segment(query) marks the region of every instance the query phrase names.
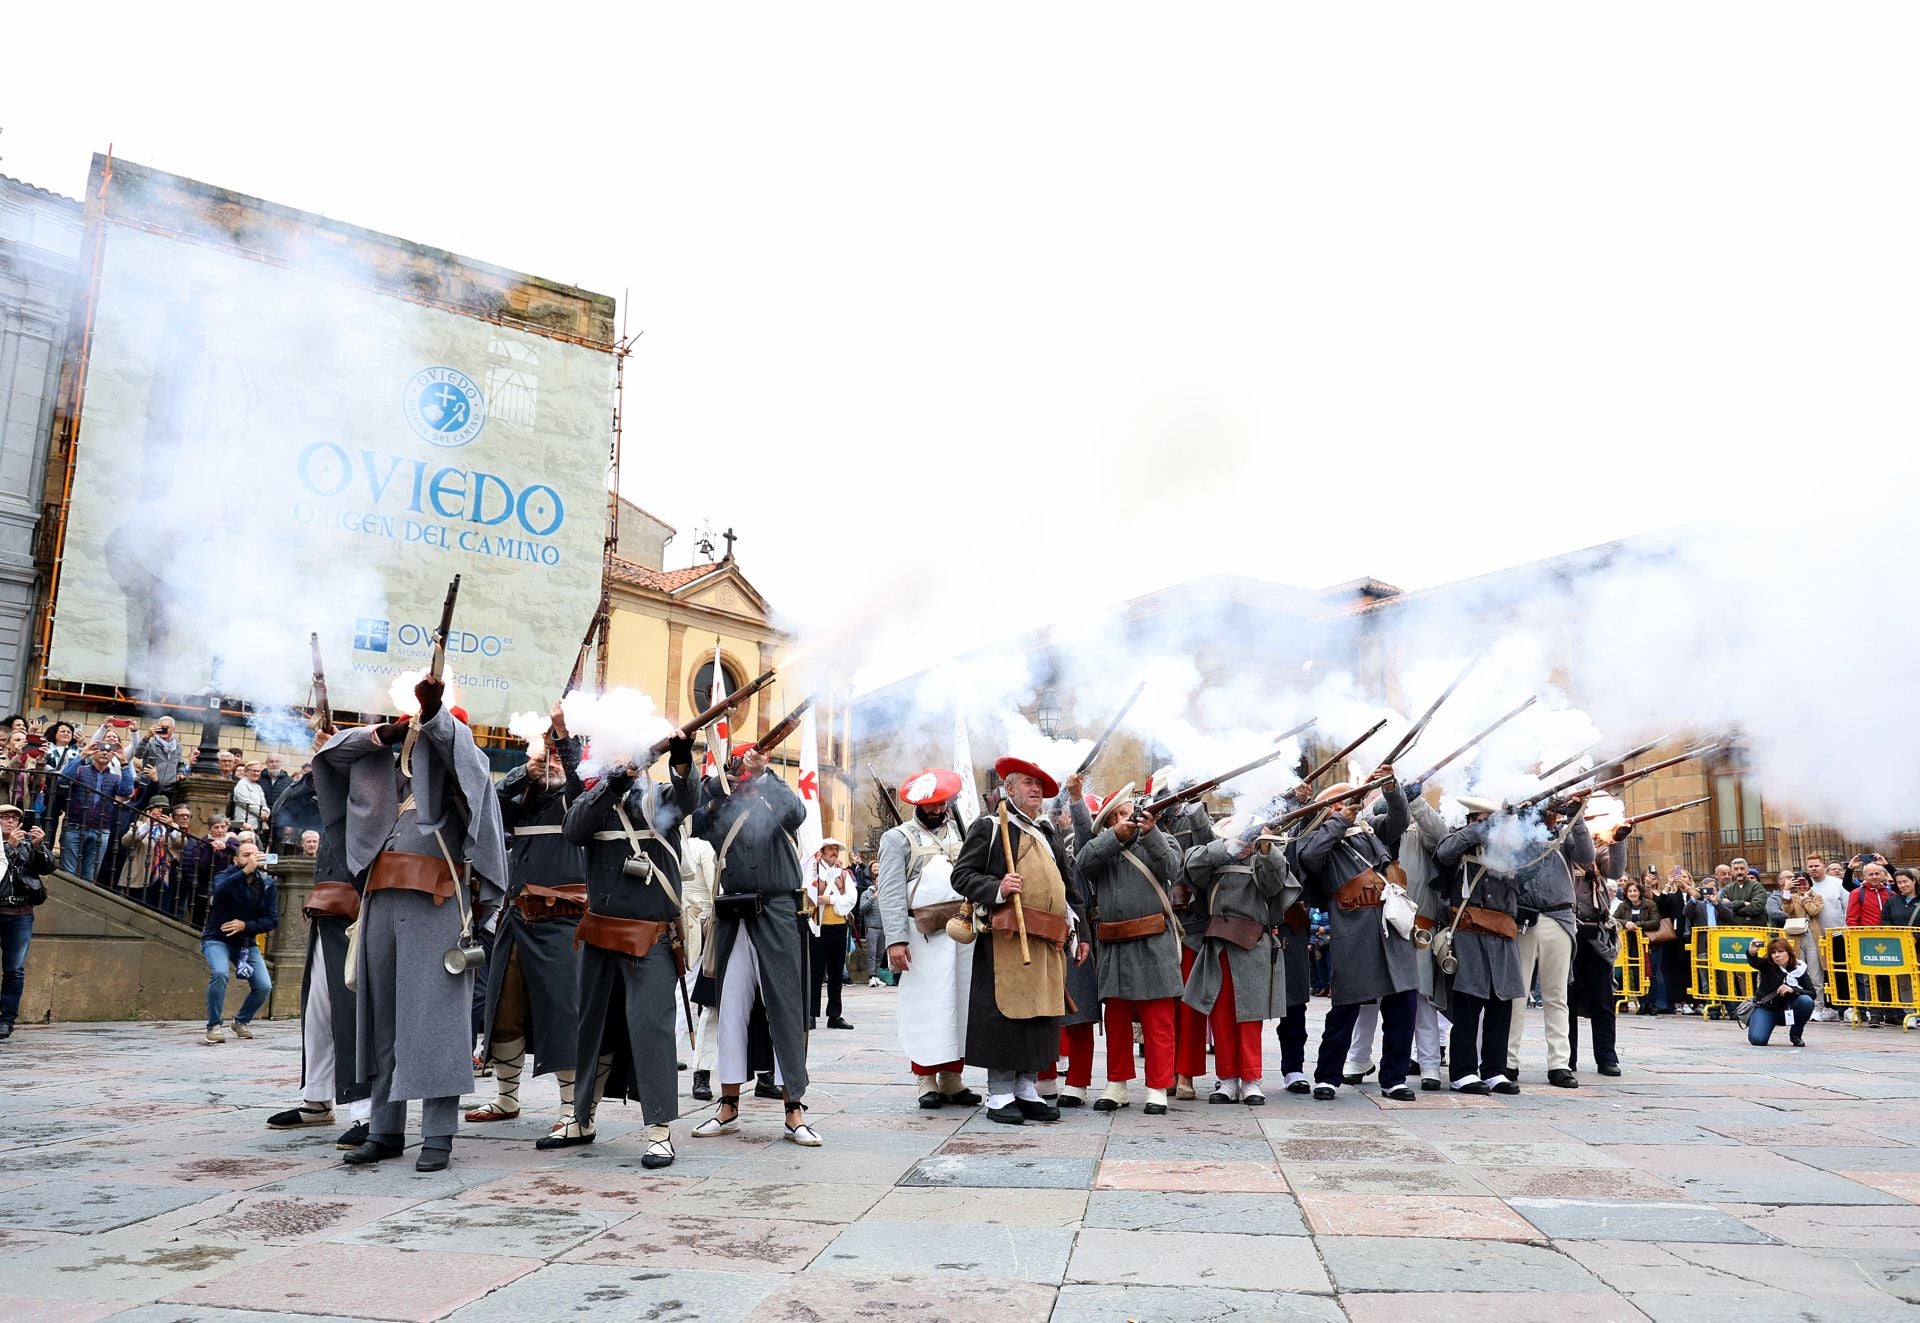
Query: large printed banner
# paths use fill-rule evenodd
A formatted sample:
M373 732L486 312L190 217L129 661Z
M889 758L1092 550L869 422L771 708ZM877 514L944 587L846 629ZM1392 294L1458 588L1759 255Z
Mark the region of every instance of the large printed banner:
M474 723L504 725L512 710L547 706L565 681L599 593L613 399L612 354L379 293L341 256L288 267L205 242L114 223L107 230L48 675L184 695L211 691L269 706L306 703L310 633L319 632L335 708L384 713L393 676L424 665L449 578L463 575L447 670Z

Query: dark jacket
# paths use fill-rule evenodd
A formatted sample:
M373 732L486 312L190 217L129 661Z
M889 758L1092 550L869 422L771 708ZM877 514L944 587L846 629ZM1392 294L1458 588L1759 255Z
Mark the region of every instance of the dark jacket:
M1756 879L1749 877L1729 884L1721 893L1720 900L1723 907L1731 912L1734 924L1764 928L1768 926L1767 903L1767 889Z
M24 842L5 848L6 874L0 878L0 909L38 906L46 900L48 894L38 879L54 869L53 861L47 848Z
M1764 952L1756 954L1749 950L1748 961L1754 972L1753 1000L1758 1004L1784 1005L1799 995L1812 995L1811 977L1796 959L1796 965L1800 970L1801 984L1796 987L1786 987L1787 977L1794 967L1782 971Z
M526 764L508 773L498 785L502 821L508 833L509 896L517 896L528 883L549 888L584 884L587 874L587 856L579 844L550 828L562 826L569 816L569 807L586 792L578 773L582 742L574 736L556 742L565 775L561 786L551 791L529 784L529 768Z
M116 773L111 766L105 771L97 770L89 759L70 763L61 775L70 785L65 827L69 830L113 830L117 825L120 806L115 801L132 795L134 790L133 774L124 766Z
M1893 894L1885 900L1880 916L1880 925L1885 926L1920 926L1915 920L1920 920L1920 898L1911 898Z
M614 918L669 922L679 917L682 907L674 901L681 893L678 847L680 823L697 807L699 787L688 766L663 785L631 776L623 766L597 781L568 807L563 828L569 848L584 852L590 911ZM636 856L614 809L623 803L640 842L641 853L655 871L629 874L625 863Z
M214 879L212 894L202 935L202 940L218 940L237 946L262 933L271 931L278 927L277 880L263 870L257 870L251 881L241 867L234 866L226 869ZM237 918L247 924L243 933L231 937L221 931L222 925Z

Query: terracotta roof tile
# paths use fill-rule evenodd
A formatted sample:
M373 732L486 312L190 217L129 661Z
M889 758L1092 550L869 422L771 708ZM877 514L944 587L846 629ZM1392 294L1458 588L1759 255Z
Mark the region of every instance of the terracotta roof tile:
M706 563L670 570L659 570L622 558L615 557L611 564L612 577L617 581L668 593L675 591L710 574L720 567L719 563Z

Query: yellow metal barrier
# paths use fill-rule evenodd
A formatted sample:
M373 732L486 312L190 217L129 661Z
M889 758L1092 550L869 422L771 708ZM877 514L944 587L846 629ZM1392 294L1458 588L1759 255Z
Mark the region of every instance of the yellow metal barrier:
M1752 941L1767 941L1776 930L1748 927L1717 926L1695 928L1691 933L1693 981L1692 996L1704 1008L1722 1008L1729 1011L1752 994L1753 971L1747 959Z
M1856 1025L1864 1022L1869 1011L1898 1013L1906 1030L1920 1026L1920 931L1908 927L1852 927L1829 929L1826 935L1827 997L1832 1004L1852 1008L1858 1013L1850 1019Z
M1622 929L1619 933L1619 946L1616 958L1617 985L1616 1012L1631 1013L1638 1010L1638 1004L1648 996L1648 982L1644 935L1637 929Z

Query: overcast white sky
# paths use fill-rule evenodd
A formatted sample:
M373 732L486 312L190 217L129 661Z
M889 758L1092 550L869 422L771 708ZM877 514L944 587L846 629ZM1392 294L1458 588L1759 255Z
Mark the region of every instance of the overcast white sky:
M1816 475L1871 499L1915 436L1917 18L1910 4L1280 5L568 5L499 7L38 5L7 13L0 171L77 195L94 149L618 296L644 338L629 371L626 494L680 527L683 559L701 518L739 529L744 568L777 602L819 622L888 590L881 566L989 567L1016 531L1060 599L1122 594L1220 568L1312 587L1367 574L1416 587L1732 509L1751 517Z

